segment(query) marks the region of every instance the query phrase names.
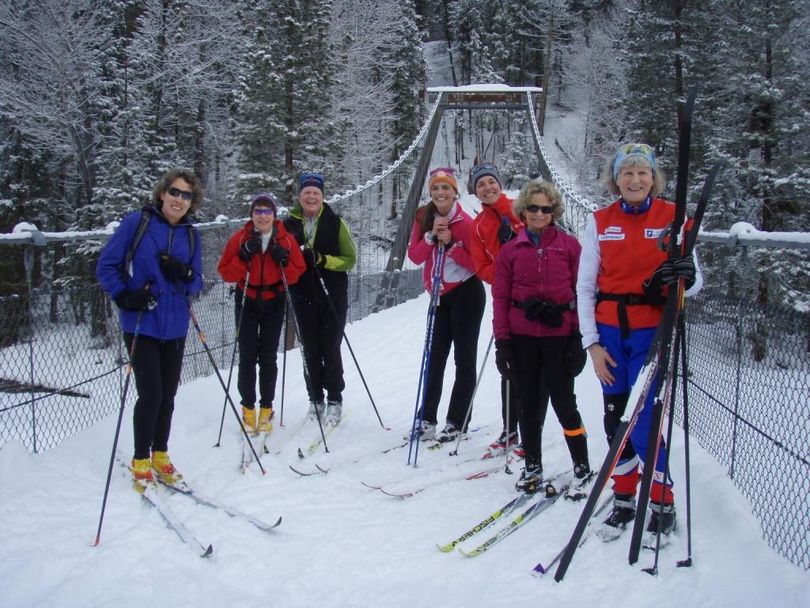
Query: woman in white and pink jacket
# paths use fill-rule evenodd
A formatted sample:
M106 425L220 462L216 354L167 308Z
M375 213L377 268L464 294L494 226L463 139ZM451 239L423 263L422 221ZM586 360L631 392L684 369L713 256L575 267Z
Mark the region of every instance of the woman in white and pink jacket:
M422 407L421 426L415 431L422 440L435 439L440 442L452 441L467 430L463 427L476 382L477 348L480 326L485 306L485 292L482 282L475 274L470 251L472 219L458 204L458 183L451 168L439 168L431 171L428 185L431 202L417 211L408 248L408 258L416 264L424 264L423 275L426 291L431 292L435 265L442 247L445 253L441 258L439 299L434 318L432 342ZM451 345L453 345L456 373L444 429L436 435L437 411L441 396L445 368Z

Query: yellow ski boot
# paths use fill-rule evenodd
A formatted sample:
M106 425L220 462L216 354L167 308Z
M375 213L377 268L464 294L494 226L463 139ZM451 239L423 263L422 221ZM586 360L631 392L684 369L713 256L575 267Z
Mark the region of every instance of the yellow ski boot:
M251 434L255 434L258 432L257 429L256 410L254 406L254 408L247 408L246 406L242 406L242 421L244 425L246 431Z
M169 457L168 452L154 451L152 454L151 467L160 482L168 486L173 486L183 491L185 485L183 481L183 476L176 470Z
M137 459L133 458L131 465L131 469L133 480L133 484L136 491L143 493L149 485L154 483L154 478L152 474L152 467L149 459Z
M260 410L258 424L258 433L270 433L273 428L272 420L274 416L274 412L272 407L261 407Z

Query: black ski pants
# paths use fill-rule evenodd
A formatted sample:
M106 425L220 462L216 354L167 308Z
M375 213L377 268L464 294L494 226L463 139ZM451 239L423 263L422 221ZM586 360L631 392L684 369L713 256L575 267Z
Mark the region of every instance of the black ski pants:
M347 316L347 294L330 294L334 296L331 302L324 295L310 300L293 299L302 343L304 363L306 367L307 388L311 402L323 402L325 390L328 400L342 402L342 393L345 387L344 374L341 352L341 347Z
M460 285L441 297L435 312L433 335L428 367L422 417L425 421L436 424L438 407L441 398L446 364L452 344L454 350L455 376L446 421L459 428L463 425L467 411L470 406L476 382L476 367L479 332L485 306L486 297L483 285L476 276L472 276Z
M241 292L237 292L235 313L238 322L241 316L238 341L239 355L238 379L237 383L242 405L253 409L256 403L256 369L257 363L259 368L259 391L261 407L270 407L273 403L278 372L277 363L277 355L286 302L286 296L282 293L269 300L257 300L249 297L244 299L244 310L242 306Z
M512 335L512 346L515 364L515 383L518 387L520 407L520 425L523 447L526 453L526 461L542 466L542 431L546 415L549 396L556 415L562 427L572 460L576 464L588 464L586 437L574 394L574 375L566 366L566 355L569 337L535 337L520 335Z
M134 408L133 418L134 440L134 458L141 459L150 458L150 451L167 451L175 398L180 379L185 342L185 338L162 340L139 334L132 358L133 373L138 396ZM124 339L128 352L132 346L134 334L124 333Z

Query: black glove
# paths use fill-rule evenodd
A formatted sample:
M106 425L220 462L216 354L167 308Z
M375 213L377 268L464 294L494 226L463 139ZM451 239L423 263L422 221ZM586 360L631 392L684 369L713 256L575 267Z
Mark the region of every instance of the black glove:
M692 255L675 258L669 261L672 269L673 277L665 276L664 279L671 278L670 283L675 283L679 279L683 278L686 289L688 289L694 285L696 278L696 269Z
M270 253L273 260L282 267L287 267L289 260L289 251L283 247L276 241L274 241L270 249Z
M584 368L587 361L587 354L585 350L582 346L582 337L580 333L576 333L570 337L566 347L566 351L564 355L565 369L575 377L579 375Z
M260 236L253 236L253 237L244 241L239 250L238 255L241 260L249 263L252 256L260 252L262 246L262 242Z
M317 251L310 248L304 249L303 254L307 267L310 268L316 267L319 268L323 268L325 264L325 257Z
M508 222L502 222L498 229L497 237L501 245L502 245L508 242L517 235Z
M171 281L180 281L189 282L194 279L194 269L180 260L172 257L166 254L161 254L159 261L160 269L164 276Z
M514 360L511 345L511 340L507 339L499 339L495 341L495 359L497 368L502 377L508 380L512 379L514 364Z
M527 320L540 322L552 328L560 327L562 324L562 314L558 307L552 303L535 297L530 297L525 300L523 304L524 314Z
M664 286L675 284L682 277L685 281L685 285L688 290L694 284L696 277L696 270L692 256L684 256L675 258L668 259L661 263L652 276L647 279L642 285L645 293L651 296L660 295Z
M146 311L155 307L157 303L148 288L146 287L136 290L125 290L118 294L114 299L117 306L122 310L139 311Z

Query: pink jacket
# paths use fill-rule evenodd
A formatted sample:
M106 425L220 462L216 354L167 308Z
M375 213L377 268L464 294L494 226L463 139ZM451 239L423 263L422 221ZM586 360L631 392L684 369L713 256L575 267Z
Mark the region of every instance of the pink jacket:
M446 249L444 265L441 277L440 295L447 293L475 274L472 259L470 255L470 241L472 229L472 218L455 202L449 213L449 226L452 237L452 243ZM423 281L426 291L431 292L433 270L438 252L438 246L425 240L425 233L421 227L421 218L425 208L421 208L417 213L413 226L408 248L408 258L416 264L424 264L423 271Z
M581 247L577 240L551 224L541 233L539 246L535 246L525 230L502 248L496 262L495 280L492 291L494 315L493 328L496 339L508 339L513 334L537 337L548 336L569 336L579 331L576 310L569 309L562 313L563 321L561 327L553 328L540 322L527 320L523 310L514 304L532 296L558 304L568 304L576 299L576 284Z

